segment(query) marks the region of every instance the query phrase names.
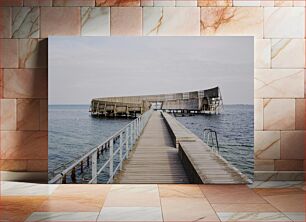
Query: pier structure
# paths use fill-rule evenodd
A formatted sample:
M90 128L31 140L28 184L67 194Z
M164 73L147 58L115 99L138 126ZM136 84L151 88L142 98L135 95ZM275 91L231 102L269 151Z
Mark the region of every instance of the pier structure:
M108 178L106 183L180 183L227 184L244 184L250 182L248 178L228 162L223 157L175 119L172 115L162 111L155 111L151 108L135 119L129 124L101 144L90 151L53 178L49 183L78 183L84 181L84 171L89 172L85 181L89 183L95 183L99 182L99 176L104 173Z
M137 114L141 114L152 108L156 110L161 110L167 112L184 113L207 114L217 114L221 112L223 107L223 102L221 92L219 87L216 87L204 90L176 93L152 95L134 96L110 97L98 98L92 99L90 109L91 115L99 117L100 116L114 116L112 117L121 116L136 116Z

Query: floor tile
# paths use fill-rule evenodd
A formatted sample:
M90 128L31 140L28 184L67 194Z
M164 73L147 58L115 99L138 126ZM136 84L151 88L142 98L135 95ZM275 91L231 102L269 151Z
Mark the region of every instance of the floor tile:
M0 196L0 221L23 221L33 212L37 210L42 203L48 197L38 196L17 196L19 197L13 196Z
M247 186L252 189L255 188L302 188L304 184L304 181L254 181L254 183Z
M162 217L161 208L159 207L103 207L98 218L98 221L163 221Z
M159 196L158 189L157 185L112 185L111 189L107 196L105 201L104 206L109 207L159 207L160 205L160 201Z
M270 204L266 203L256 204L244 204L246 203L240 204L234 204L228 203L226 204L212 204L213 209L217 212L277 212L278 210Z
M295 222L304 221L306 221L305 212L283 212L287 217Z
M277 212L263 212L259 213L255 212L243 212L237 213L228 212L224 213L218 213L218 215L222 222L223 221L249 221L247 222L253 221L251 222L260 221L266 221L264 222L273 221L279 222L284 221L291 221L290 219L281 213Z
M199 185L199 186L204 194L204 195L208 200L211 203L266 203L266 201L251 189L249 188L245 185Z
M98 216L99 212L35 212L29 216L26 221L96 221L96 220Z
M216 221L220 221L219 220L213 209L205 198L178 198L173 197L169 198L161 198L162 210L164 221Z
M165 197L169 197L196 198L204 198L204 196L199 187L197 186L199 185L192 185L186 184L178 185L172 184L174 185L158 185L160 197L162 198Z
M58 186L59 185L41 184L27 183L17 182L1 181L1 196L40 196L49 195L53 193L54 191Z

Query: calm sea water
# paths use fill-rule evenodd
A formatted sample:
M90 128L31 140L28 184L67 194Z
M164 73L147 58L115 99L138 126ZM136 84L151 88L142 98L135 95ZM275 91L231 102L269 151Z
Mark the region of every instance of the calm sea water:
M64 163L68 163L80 157L94 147L100 144L109 137L130 122L133 119L121 118L103 118L97 119L90 116L88 105L50 105L49 111L49 180L53 176L52 172L62 169ZM180 122L201 138L203 137L203 128L209 128L217 130L220 147L221 155L252 179L253 165L253 106L230 105L224 107L224 112L220 115L205 116L200 115L185 117L176 117Z
M220 150L220 154L234 166L247 175L251 179L253 179L254 151L253 153L254 141L254 107L251 105L225 105L222 114L218 115L198 115L186 117L177 117L175 118L199 137L199 138L203 139L203 129L208 128L215 130L217 133Z

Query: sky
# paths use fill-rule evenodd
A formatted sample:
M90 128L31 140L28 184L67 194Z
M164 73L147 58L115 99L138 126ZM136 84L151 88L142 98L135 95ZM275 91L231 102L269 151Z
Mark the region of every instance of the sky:
M50 37L48 47L49 104L89 104L92 98L102 97L159 94L201 90L219 86L222 94L224 104L253 104L254 80L254 41L253 37L202 37L197 37Z

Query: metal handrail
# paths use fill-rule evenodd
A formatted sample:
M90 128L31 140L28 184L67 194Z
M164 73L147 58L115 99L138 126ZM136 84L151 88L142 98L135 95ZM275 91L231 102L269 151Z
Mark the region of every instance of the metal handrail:
M215 151L217 151L219 154L219 144L218 140L217 133L216 131L209 128L207 128L203 130L203 141L210 147ZM209 144L209 140L211 140L211 147Z
M115 175L119 169L122 169L122 164L124 159L128 158L128 153L133 147L140 135L148 121L153 111L154 110L150 109L127 125L115 133L99 145L95 147L88 152L61 172L62 173L57 174L54 178L49 181L49 183L66 183L66 176L71 172L71 178L75 178L75 172L77 167L80 166L81 168L81 173L83 170L83 162L87 162L88 167L89 165L89 159L91 159L91 163L92 178L88 183L97 183L97 178L100 173L109 165L109 178L108 183L112 181ZM99 152L107 149L110 151L109 158L98 171L97 167L97 161ZM119 152L120 154L120 161L118 165L115 170L113 168L115 155ZM114 142L119 136L120 142L119 146L114 152ZM125 144L126 151L123 156L123 147ZM125 137L123 140L123 135Z

